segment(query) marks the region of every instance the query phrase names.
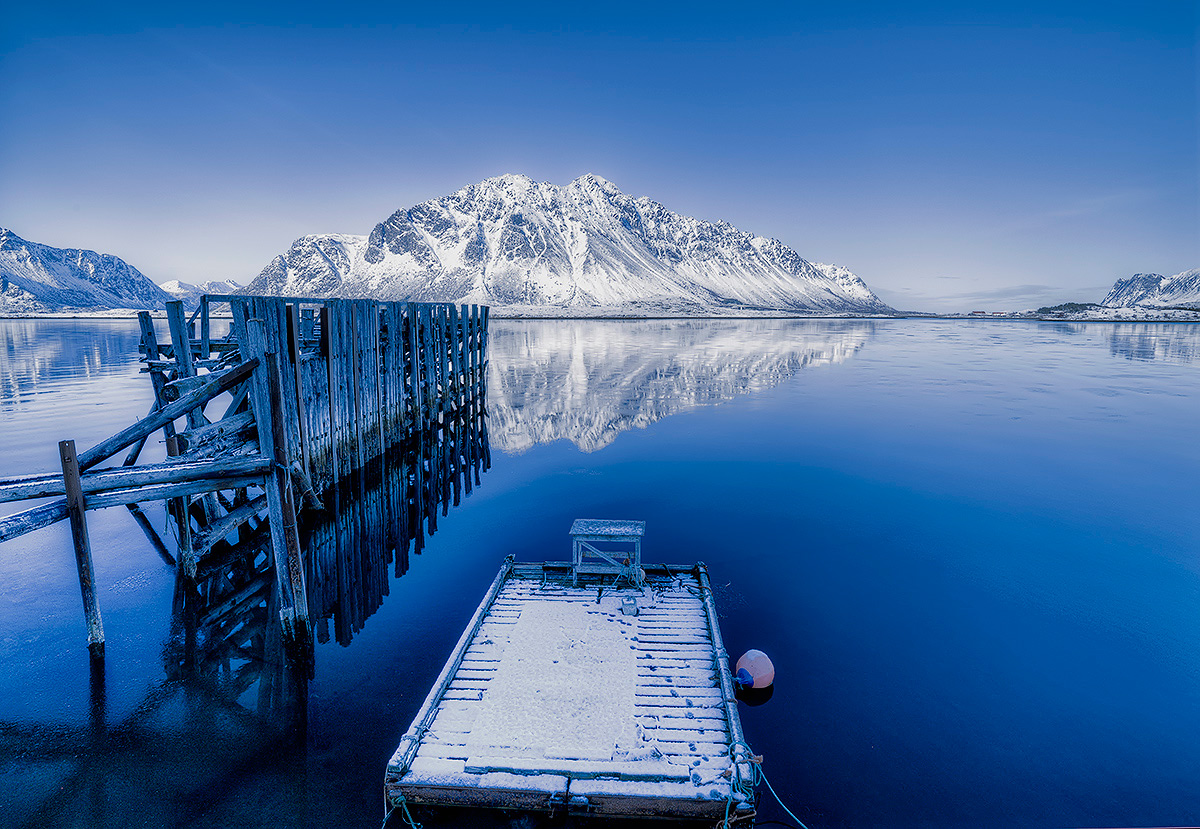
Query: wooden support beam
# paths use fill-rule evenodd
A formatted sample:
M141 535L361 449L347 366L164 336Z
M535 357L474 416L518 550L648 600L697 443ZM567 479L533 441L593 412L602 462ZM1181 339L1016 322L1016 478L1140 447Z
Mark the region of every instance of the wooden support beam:
M161 397L165 404L175 401L201 387L210 375L203 376L191 375L189 376L181 376L174 380L164 384L161 390Z
M225 371L208 375L203 386L160 409L138 422L91 448L78 456L81 469L88 469L116 452L149 435L193 409L233 387L250 375L257 363L254 358Z
M233 436L249 436L255 427L255 418L251 411L225 417L210 424L180 433L186 442L189 452L195 448L207 444L224 437Z
M165 500L176 497L203 495L219 491L244 488L250 486L263 486L264 476L259 473L217 478L202 478L181 482L146 486L137 488L100 492L87 497L88 509L96 509L145 502Z
M222 459L111 468L84 473L81 477L81 489L86 495L122 489L134 489L138 487L186 482L191 480L266 474L270 469L272 460L258 456L242 456ZM46 474L17 480L0 482L0 503L61 495L65 495L64 480L60 475Z
M59 442L60 456L66 493L67 510L70 521L88 638L89 651L96 656L104 655L104 637L102 621L94 584L94 573L86 522L84 497L80 483L80 469L73 439Z
M261 512L267 508L267 496L264 494L255 499L240 506L220 518L195 537L193 544L194 557L198 561L208 554L215 545L248 520L258 517Z
M269 522L271 527L271 546L277 593L280 599L280 621L287 637L294 637L296 616L288 573L288 551L284 536L283 489L280 485L277 472L267 478L266 490ZM265 363L267 344L262 319L247 319L244 323L245 336L243 343L248 353L264 360L263 369L254 372L251 382L252 403L258 424L258 440L261 455L275 458L274 419L271 414L270 390Z
M283 518L279 531L284 540L287 557L287 570L292 596L292 604L295 609L297 626L307 635L309 622L304 568L299 541L296 514L290 479L290 469L286 466L288 455L283 421L284 413L282 379L277 355L268 352L266 356L267 380L270 402L275 462L274 478L280 493ZM272 528L273 535L276 529L274 524Z
M126 488L97 492L86 496L86 508L90 510L213 492L223 489L235 489L253 485L262 486L263 474L242 474L217 478L202 478L173 483L154 484L135 488ZM68 518L67 502L64 498L48 503L42 504L0 519L0 542L12 539Z
M0 519L0 542L15 538L35 530L52 524L67 518L68 514L65 500L60 500L53 502L33 507Z

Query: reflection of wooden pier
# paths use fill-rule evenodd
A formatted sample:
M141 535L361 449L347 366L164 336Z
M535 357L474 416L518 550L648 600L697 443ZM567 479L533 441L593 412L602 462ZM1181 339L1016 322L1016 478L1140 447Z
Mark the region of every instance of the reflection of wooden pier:
M610 816L743 821L754 817L753 758L744 742L706 568L615 566L612 576L585 574L570 564L515 564L510 560L502 568L387 767L385 795L392 809L415 805L498 807Z
M253 538L268 556L278 616L287 639L307 639L311 632L308 580L340 585L332 594L318 594L323 610L350 597L386 594L386 570L374 563L353 568L341 549L342 533L307 557L300 546L298 512L326 509L364 532L380 534L385 560L403 571L411 544L419 551L425 533L436 530L437 512L467 493L490 462L485 424L487 307L343 300L224 296L206 297L190 321L179 303L168 304L171 344L159 344L149 314L140 314L143 356L156 397L146 418L79 454L70 440L61 444L62 472L0 481L0 502L47 498L55 499L0 520L0 542L66 518L72 526L91 649L103 653L103 629L92 577L86 510L125 504L168 562L174 559L136 505L166 499L176 535L179 566L192 580L221 572ZM210 302L228 302L234 318L230 336L211 337ZM169 457L165 463L138 464L145 441L161 429ZM100 463L127 449L122 464L98 470ZM346 617L360 624L367 611L364 600Z

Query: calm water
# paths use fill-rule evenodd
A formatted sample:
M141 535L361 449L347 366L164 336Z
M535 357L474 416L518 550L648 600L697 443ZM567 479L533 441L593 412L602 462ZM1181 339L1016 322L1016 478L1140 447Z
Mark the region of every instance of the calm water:
M647 560L709 563L728 649L765 649L778 669L773 699L740 711L747 736L778 793L810 827L1154 825L1200 823L1200 476L1200 326L921 321L741 322L494 322L489 401L493 467L477 490L449 514L350 645L318 645L304 744L286 751L254 718L253 691L228 698L170 678L172 573L123 509L88 513L109 653L102 693L91 683L69 533L63 523L0 546L0 810L13 825L379 826L383 768L505 554L534 560L568 557L567 527L576 516L646 519ZM81 449L146 414L150 385L136 370L136 323L0 320L0 476L57 469L56 441L73 437ZM784 818L774 803L763 802L763 819Z

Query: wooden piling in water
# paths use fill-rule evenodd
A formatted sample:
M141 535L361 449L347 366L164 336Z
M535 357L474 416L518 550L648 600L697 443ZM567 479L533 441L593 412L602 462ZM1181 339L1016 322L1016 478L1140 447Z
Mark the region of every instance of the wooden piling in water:
M70 523L78 576L82 597L89 649L96 657L104 654L104 634L98 599L96 595L93 564L86 522L84 495L80 483L80 469L73 439L59 442L60 457L66 494L67 511Z

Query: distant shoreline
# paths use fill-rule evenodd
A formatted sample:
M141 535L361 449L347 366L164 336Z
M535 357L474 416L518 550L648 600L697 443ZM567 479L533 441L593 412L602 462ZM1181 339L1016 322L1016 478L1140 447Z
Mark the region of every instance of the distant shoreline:
M490 319L509 321L533 320L542 321L622 321L626 322L684 320L767 320L771 319L816 321L827 320L857 320L866 321L911 320L988 322L1004 321L1033 322L1110 323L1180 323L1191 324L1200 323L1200 311L1192 312L1190 316L1122 316L1104 317L1022 314L1017 313L977 315L966 313L952 314L900 313L891 315L825 314L820 315L777 312L766 312L755 314L669 314L643 315L605 314L575 316L551 314L509 314L493 309L490 313ZM92 312L61 312L6 314L0 313L0 320L38 320L49 319L127 322L137 319L138 308ZM213 314L210 318L214 320L232 320L231 314ZM166 319L165 311L151 310L151 317L158 319Z

